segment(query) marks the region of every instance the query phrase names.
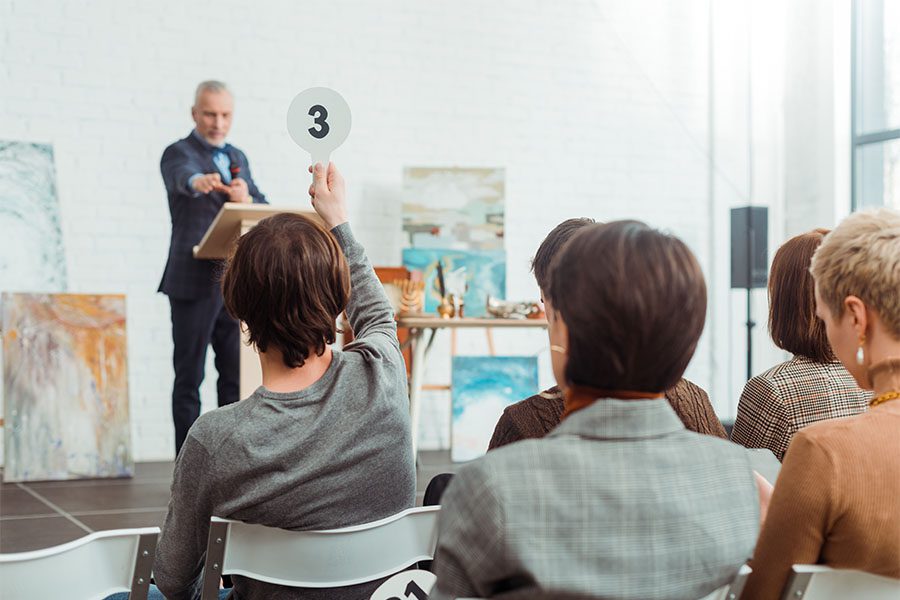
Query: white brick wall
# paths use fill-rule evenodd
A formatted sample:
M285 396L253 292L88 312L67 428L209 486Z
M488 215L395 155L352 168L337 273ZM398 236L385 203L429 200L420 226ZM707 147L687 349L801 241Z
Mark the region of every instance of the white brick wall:
M172 457L170 336L167 300L155 293L168 246L169 220L158 163L163 147L190 131L189 109L195 84L210 77L226 80L236 93L236 118L230 140L246 152L260 187L274 204L305 205L308 180L304 156L285 134L285 111L295 92L320 84L340 90L353 110L354 130L334 157L348 179L352 219L375 264L397 264L401 245L399 195L404 165L503 166L507 174L508 296L533 299L537 292L527 262L548 230L564 218L587 215L599 219L638 218L674 231L689 243L706 269L709 265L713 219L708 211L708 4L707 0L570 1L565 4L519 0L436 2L409 0L375 3L345 0L328 2L221 0L217 2L102 0L89 3L40 0L0 0L0 138L54 143L71 292L125 292L128 296L129 370L136 457L142 461ZM726 375L712 369L714 354L732 352L727 341L705 336L688 376L709 389L722 390ZM543 333L497 335L499 349L542 354L542 383L550 384ZM447 408L435 405L423 415L423 448L441 444ZM210 359L203 391L205 408L214 404L214 371ZM730 413L737 397L713 397L722 414ZM433 381L446 384L447 368L435 366L428 372ZM728 238L717 237L719 261L727 259ZM710 289L729 284L708 271ZM729 323L712 323L706 331L727 331ZM479 352L479 338L460 343Z

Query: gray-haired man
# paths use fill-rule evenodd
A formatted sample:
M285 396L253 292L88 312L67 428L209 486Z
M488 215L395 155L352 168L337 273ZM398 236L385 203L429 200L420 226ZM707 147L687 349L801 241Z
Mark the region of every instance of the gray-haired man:
M160 166L167 193L172 225L171 240L167 263L158 291L169 295L174 346L173 359L175 374L172 399L176 455L180 449L189 429L200 413L199 386L203 380L207 347L212 343L218 375L217 388L219 407L237 401L239 393L239 361L240 335L238 323L225 312L218 278L220 262L194 259L192 249L200 240L225 202L267 203L253 181L248 161L243 152L225 141L232 123L234 99L226 84L216 81L205 81L198 85L191 113L196 128L186 137L168 146L163 153Z

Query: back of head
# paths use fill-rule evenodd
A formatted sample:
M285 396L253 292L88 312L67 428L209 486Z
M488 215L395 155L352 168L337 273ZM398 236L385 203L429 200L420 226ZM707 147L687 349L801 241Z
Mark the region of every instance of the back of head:
M768 287L769 299L769 332L774 343L783 350L820 362L828 362L835 359L827 338L824 324L816 317L815 294L815 285L809 270L813 255L828 233L828 229L817 229L794 237L781 246L773 259Z
M609 390L660 392L672 387L682 376L694 352L704 325L706 308L706 287L700 267L693 254L681 240L636 221L620 221L602 225L592 225L584 228L571 239L553 263L549 288L549 299L568 329L566 377L568 383Z
M545 293L548 288L552 261L563 247L565 243L584 227L595 223L594 219L586 218L574 218L564 221L558 225L545 237L532 260L532 269L541 292Z
M315 221L300 215L283 213L265 219L239 239L235 252L228 265L223 282L223 292L225 305L230 314L247 325L250 341L262 353L274 348L282 353L284 364L291 368L303 366L312 351L321 356L327 346L336 341L336 319L346 307L350 290L349 270L342 251L333 236Z
M820 297L836 318L844 313L844 300L851 295L859 298L870 308L876 311L889 333L900 341L900 212L887 207L855 213L847 217L827 236L813 257L811 269Z

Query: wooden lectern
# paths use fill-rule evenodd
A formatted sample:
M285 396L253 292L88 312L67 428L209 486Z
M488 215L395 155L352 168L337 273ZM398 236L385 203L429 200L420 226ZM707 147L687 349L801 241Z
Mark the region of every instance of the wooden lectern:
M277 207L263 204L225 203L199 243L193 249L193 254L196 259L225 259L229 257L238 238L248 231L264 218L281 213L293 213L303 215L318 222L322 221L314 211L294 208ZM240 350L240 399L244 399L251 395L262 382L261 370L257 353L254 348L248 345L245 338Z

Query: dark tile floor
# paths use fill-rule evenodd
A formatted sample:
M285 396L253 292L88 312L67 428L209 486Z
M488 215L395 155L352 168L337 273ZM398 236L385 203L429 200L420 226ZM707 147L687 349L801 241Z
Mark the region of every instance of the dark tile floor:
M81 480L60 482L0 483L0 553L20 552L53 546L78 538L96 530L153 526L161 526L165 517L173 464L169 462L136 463L135 476L129 479L101 480ZM454 471L459 466L451 463L448 451L421 451L419 455L417 495L417 503L421 504L425 488L432 477L438 473Z

